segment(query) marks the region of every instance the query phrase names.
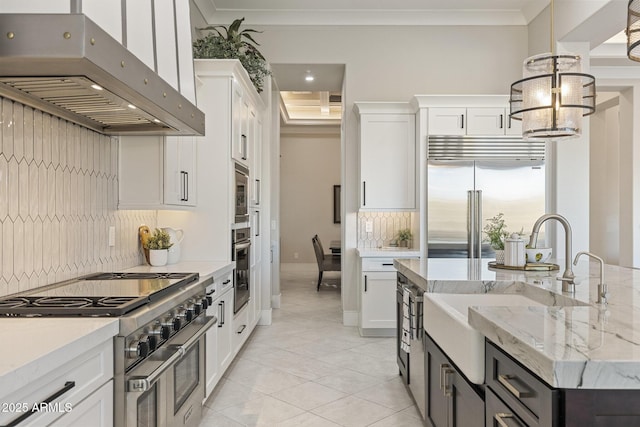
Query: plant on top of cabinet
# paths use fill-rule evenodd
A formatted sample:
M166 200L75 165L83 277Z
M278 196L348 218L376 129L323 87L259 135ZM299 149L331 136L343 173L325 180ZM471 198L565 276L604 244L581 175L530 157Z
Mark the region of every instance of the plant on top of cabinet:
M244 20L244 18L234 20L228 27L220 25L199 28L200 31L212 31L212 32L196 40L193 44L193 48L194 58L205 59L238 59L249 74L250 78L258 93L262 92L264 83L264 78L271 74L267 67L267 62L256 46L260 46L249 33L259 33L261 32L253 29L244 29L240 31L240 26Z

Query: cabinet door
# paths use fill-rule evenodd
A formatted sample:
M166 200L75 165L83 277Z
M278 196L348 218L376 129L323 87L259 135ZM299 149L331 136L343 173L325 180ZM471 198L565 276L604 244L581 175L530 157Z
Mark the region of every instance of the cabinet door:
M425 356L425 365L426 403L425 416L430 423L435 427L445 427L449 425L449 398L446 394L445 389L445 381L446 377L451 375L452 369L446 357L428 336L426 337Z
M360 156L361 194L360 203L361 209L416 209L416 163L415 114L366 114L361 116L360 143Z
M119 146L119 159L118 170L119 178L118 209L157 209L163 204L164 156L164 138L159 136L121 136Z
M196 146L194 137L181 137L167 136L165 140L164 161L164 204L175 205L196 206L196 165L195 167L196 159L195 152Z
M450 375L450 388L451 392L450 401L451 408L450 413L452 417L451 419L450 426L463 427L485 427L485 422L484 418L485 410L485 404L483 398L479 395L465 378L457 370Z
M396 307L394 303L396 296L396 274L393 272L363 272L361 280L361 292L362 296L361 301L361 328L396 328Z
M111 380L78 404L73 406L72 410L56 421L55 425L62 425L70 427L83 427L87 426L104 427L109 427L114 425L114 416L113 407L114 403L113 386L113 380Z
M428 135L466 135L466 108L447 107L428 108Z
M218 367L220 372L224 372L230 364L232 360L232 328L233 306L233 288L231 288L223 294L218 301L218 325L217 353Z
M246 144L246 135L243 134L243 113L244 115L243 105L245 105L243 98L243 92L241 86L234 79L232 86L232 140L231 155L233 159L244 164L245 162L244 157L246 157L244 153L244 148Z
M506 120L505 109L503 108L486 108L467 108L467 115L468 120L467 129L467 135L473 136L496 135L504 135L505 133Z

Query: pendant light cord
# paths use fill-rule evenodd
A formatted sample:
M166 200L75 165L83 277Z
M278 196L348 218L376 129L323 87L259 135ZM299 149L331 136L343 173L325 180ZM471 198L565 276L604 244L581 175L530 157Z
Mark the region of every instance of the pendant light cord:
M550 21L551 25L550 32L550 50L552 55L555 55L554 31L554 0L550 0Z

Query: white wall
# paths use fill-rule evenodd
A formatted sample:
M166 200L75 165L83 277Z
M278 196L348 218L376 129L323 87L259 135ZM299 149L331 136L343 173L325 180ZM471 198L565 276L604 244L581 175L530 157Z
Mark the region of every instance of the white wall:
M340 224L333 224L333 185L340 185L340 169L341 161L339 128L332 128L328 130L312 128L305 126L302 133L285 133L287 128L282 128L281 139L280 173L281 235L281 261L285 263L315 263L316 261L311 242L313 235L318 234L326 253L330 240L340 240Z
M527 55L527 28L518 26L490 27L335 27L270 26L257 29L265 31L257 37L261 45L261 51L270 63L338 63L346 65L344 106L345 112L342 175L342 188L344 200L343 233L343 255L342 294L345 319L358 319L347 315L357 312L357 255L355 250L357 243L357 181L356 119L352 110L354 101L409 101L415 94L507 94L511 83L521 77L521 62Z

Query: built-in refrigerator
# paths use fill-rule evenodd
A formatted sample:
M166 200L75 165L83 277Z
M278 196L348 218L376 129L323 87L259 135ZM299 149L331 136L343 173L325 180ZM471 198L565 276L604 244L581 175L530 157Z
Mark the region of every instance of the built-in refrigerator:
M427 173L427 252L429 257L492 258L494 254L483 231L488 219L502 213L509 232L523 232L527 238L536 219L545 213L545 145L540 142L528 142L518 138L465 138L429 137ZM541 242L545 236L540 236Z

